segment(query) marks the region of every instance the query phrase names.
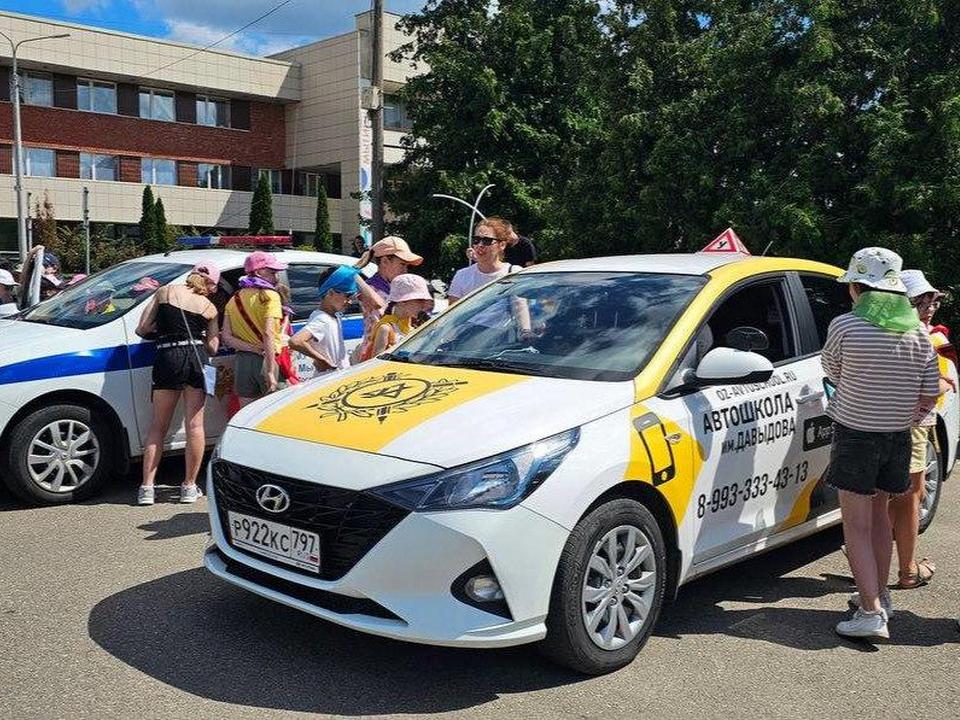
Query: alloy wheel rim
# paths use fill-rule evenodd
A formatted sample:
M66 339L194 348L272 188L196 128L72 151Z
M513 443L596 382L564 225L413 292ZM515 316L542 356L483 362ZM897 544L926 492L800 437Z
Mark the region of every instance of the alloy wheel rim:
M98 439L89 426L79 420L57 420L43 427L30 442L27 459L27 468L32 481L41 488L51 493L66 493L75 491L91 479L99 463L100 449Z
M932 442L928 442L927 457L927 464L924 478L925 490L924 495L919 508L920 522L922 523L927 519L935 504L937 495L940 489L940 483L939 460L935 447Z
M623 525L608 531L595 545L583 577L581 592L581 610L582 620L592 643L604 650L616 650L630 643L640 632L651 611L657 587L657 564L652 545L646 535L638 527Z

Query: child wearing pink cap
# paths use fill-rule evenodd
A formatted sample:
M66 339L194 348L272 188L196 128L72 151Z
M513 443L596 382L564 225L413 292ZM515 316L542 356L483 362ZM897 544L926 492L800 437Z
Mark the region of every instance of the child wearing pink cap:
M375 356L397 345L413 328L420 317L433 309L434 301L425 279L417 275L407 273L396 276L390 283L390 291L388 296L389 312L377 324L371 333L372 341L369 351L369 357Z

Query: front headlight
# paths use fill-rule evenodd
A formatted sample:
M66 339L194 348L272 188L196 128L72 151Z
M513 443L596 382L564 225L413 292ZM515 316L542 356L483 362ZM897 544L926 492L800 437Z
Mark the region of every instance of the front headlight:
M428 476L399 482L367 491L384 500L412 511L458 510L475 508L507 509L516 505L547 479L578 442L580 430L576 428L502 454Z

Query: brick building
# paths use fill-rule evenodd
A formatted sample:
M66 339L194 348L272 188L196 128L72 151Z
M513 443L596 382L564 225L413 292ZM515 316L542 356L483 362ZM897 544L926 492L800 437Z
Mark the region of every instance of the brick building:
M274 193L274 215L276 231L312 236L318 183L327 189L332 231L347 247L367 209L353 196L369 185L370 129L360 105L362 88L369 84L370 14L358 14L354 31L265 58L218 50L203 50L189 45L10 13L0 13L0 30L15 40L68 32L70 37L23 44L18 53L21 81L21 111L26 189L33 205L47 193L59 220L76 221L82 219L82 188L88 187L91 222L113 224L121 230L138 223L144 183L163 199L168 222L202 232L243 230L247 224L252 190L261 174L268 176ZM12 169L12 115L9 48L0 42L0 250L16 248L16 207ZM399 140L407 126L403 108L390 94L407 79L403 67L385 61L385 154L387 163L400 159ZM404 40L393 28L397 16L386 16L385 47L387 54Z

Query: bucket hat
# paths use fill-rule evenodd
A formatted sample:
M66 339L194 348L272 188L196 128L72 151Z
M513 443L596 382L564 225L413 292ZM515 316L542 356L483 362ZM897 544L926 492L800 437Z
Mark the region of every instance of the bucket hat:
M387 298L388 302L402 302L410 300L424 300L433 303L433 297L430 292L426 280L420 276L408 273L396 276L391 282L389 294Z
M886 248L870 247L857 251L852 257L847 271L836 280L842 283L858 283L877 290L900 294L906 294L906 288L900 276L900 272L902 268L902 258L896 253Z
M930 293L934 293L936 297L942 297L946 294L933 286L926 278L921 270L906 270L901 272L900 277L906 288L906 293L908 297L912 299Z

